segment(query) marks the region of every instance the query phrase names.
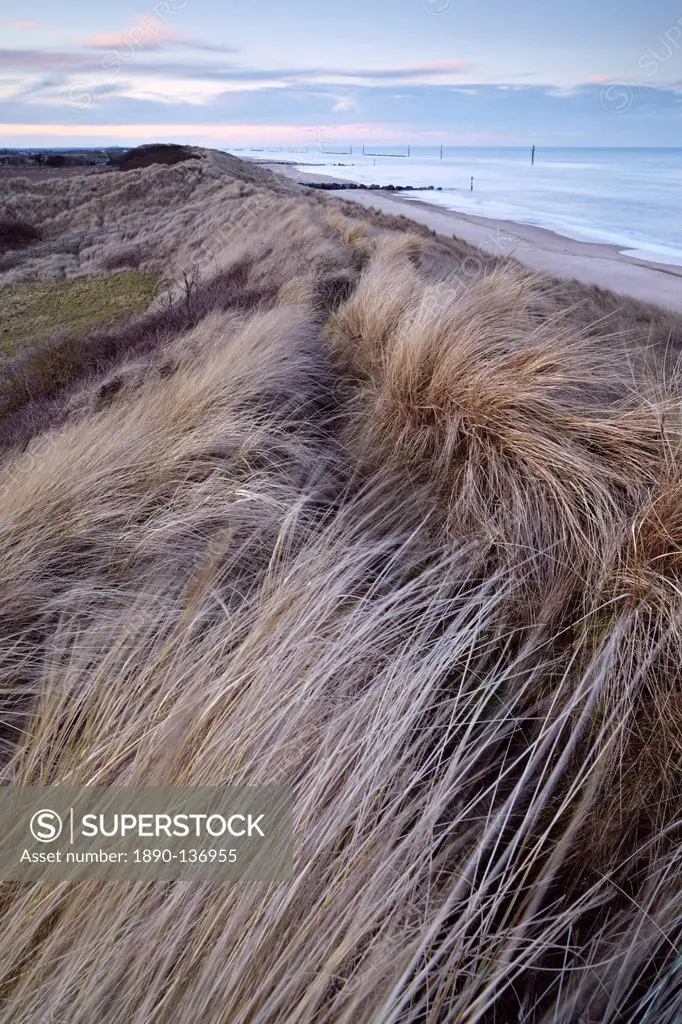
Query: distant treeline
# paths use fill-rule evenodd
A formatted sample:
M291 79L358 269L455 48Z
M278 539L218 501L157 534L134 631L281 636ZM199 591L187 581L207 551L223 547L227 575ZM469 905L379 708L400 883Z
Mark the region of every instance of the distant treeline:
M0 150L0 166L19 167L36 167L57 168L99 166L108 166L124 170L138 169L155 164L174 164L194 157L196 153L192 148L174 144L149 144L130 149L123 149L119 147L108 149L78 149L58 151L52 150Z

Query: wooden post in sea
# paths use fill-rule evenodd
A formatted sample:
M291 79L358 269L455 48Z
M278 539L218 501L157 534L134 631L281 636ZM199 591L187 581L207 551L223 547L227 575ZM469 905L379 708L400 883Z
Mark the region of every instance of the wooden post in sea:
M411 150L411 148L409 144L408 145L407 150L407 154L408 158L410 158Z
M531 161L531 165L534 166L535 158L535 154L536 148L534 144L532 147Z
M440 149L440 158L442 161L443 157L443 147L441 144Z
M474 178L475 177L471 176L471 180L470 191L473 192L474 190Z

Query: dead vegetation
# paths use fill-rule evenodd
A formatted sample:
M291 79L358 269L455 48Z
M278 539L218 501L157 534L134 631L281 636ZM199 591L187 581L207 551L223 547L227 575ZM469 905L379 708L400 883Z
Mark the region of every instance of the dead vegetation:
M118 328L65 338L19 352L0 375L5 455L0 470L3 641L0 651L0 751L4 784L291 784L295 793L296 878L281 885L19 885L4 887L0 941L0 1022L30 1024L42 1017L82 1024L105 1017L113 1023L379 1022L677 1023L682 1012L677 960L682 939L681 522L679 318L607 295L545 280L395 218L350 211L345 204L238 181L208 165L203 179L185 166L144 171L113 220L149 266L155 216L173 282L146 313ZM176 230L152 195L137 232L124 228L147 174L149 186L177 173Z
M174 144L145 144L126 151L114 160L114 165L118 171L128 171L142 169L156 165L173 165L185 161L197 158L197 152L190 147Z
M0 254L24 247L40 240L40 233L36 227L27 221L4 217L0 221Z

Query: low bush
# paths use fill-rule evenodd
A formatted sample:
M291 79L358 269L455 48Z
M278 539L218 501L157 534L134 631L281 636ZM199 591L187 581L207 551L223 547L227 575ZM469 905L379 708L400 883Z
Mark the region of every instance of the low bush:
M40 240L42 235L34 225L24 220L5 217L0 219L0 253L24 247Z

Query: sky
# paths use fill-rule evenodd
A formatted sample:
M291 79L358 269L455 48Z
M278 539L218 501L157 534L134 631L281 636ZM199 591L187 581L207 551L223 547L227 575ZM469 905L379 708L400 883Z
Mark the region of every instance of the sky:
M465 0L294 0L227 0L115 0L103 5L87 0L33 0L23 5L0 0L0 146L131 145L146 141L175 141L222 147L284 146L326 150L361 141L389 145L682 146L682 0Z

